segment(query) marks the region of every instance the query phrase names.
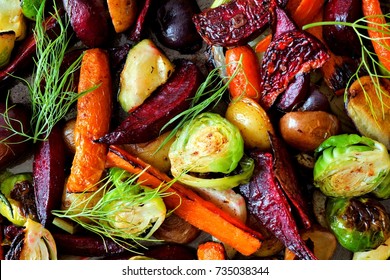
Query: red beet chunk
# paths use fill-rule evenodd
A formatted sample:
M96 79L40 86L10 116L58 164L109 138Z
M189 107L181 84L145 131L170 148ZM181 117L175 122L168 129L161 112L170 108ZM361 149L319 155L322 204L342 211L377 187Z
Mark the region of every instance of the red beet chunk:
M253 216L272 233L288 248L301 259L316 259L313 253L309 250L299 234L297 226L292 214L290 206L278 182L275 178L273 162L274 162L273 154L265 152L253 151L250 156L255 160L255 169L251 181L247 184L240 187L241 192L247 200L248 209Z
M270 20L269 7L269 1L249 0L233 0L226 4L224 4L212 9L206 9L201 13L194 16L193 19L198 32L208 45L217 45L227 47L235 46L245 44L262 33L269 25Z
M265 109L269 109L274 104L277 99L288 87L298 74L303 73L307 73L314 69L321 67L325 63L329 56L325 47L318 39L306 32L300 30L294 29L294 24L288 22L288 17L285 12L280 7L276 6L274 14L275 34L268 49L264 55L261 72L263 77L261 82L262 90L262 95L261 102Z
M134 111L113 131L96 141L100 143L115 144L120 144L141 143L149 141L157 137L160 133L163 126L176 115L189 108L191 101L203 79L203 75L195 64L187 60L179 60L176 64L176 69L166 83L159 88L141 105Z
M47 141L42 141L39 143L34 155L33 166L33 181L38 218L42 225L45 226L52 222L53 218L51 211L55 209L60 209L61 203L61 199L65 183L65 166L66 158L65 154L66 148L62 136L62 131L59 125L56 125L53 129Z

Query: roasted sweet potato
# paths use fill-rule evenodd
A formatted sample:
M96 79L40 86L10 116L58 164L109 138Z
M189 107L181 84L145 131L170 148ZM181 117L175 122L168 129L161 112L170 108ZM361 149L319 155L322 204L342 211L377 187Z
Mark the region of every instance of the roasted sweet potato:
M124 32L130 28L136 19L138 9L136 0L129 0L125 1L121 0L107 0L107 5L114 29L118 33Z
M119 144L144 143L157 137L160 133L162 128L170 119L186 109L190 106L190 98L194 96L199 86L203 80L203 76L201 72L195 64L187 60L180 60L176 62L176 67L175 71L164 85L160 87L141 105L126 118L115 130L96 140L97 143Z

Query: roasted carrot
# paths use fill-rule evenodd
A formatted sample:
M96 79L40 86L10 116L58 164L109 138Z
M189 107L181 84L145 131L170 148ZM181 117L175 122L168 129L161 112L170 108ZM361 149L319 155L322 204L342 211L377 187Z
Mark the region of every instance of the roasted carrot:
M255 52L258 53L264 52L266 51L268 47L271 42L272 38L272 34L269 34L256 44L255 48Z
M307 29L309 30L306 31L311 34L320 40L324 43L324 41L322 33L322 26L318 26ZM323 21L323 12L321 9L314 17L312 20L312 22L319 22Z
M243 45L228 49L225 54L227 67L227 73L230 78L236 71L237 67L241 67L237 72L232 81L230 82L229 87L230 95L234 98L241 96L246 96L253 99L257 101L260 99L260 63L255 51L248 45ZM241 66L238 64L241 59Z
M363 15L368 18L367 24L369 28L368 31L369 37L370 37L376 54L379 60L388 71L390 71L390 29L388 24L386 24L386 20L381 9L379 0L363 0L362 5Z
M176 214L194 226L212 235L222 242L228 244L244 255L250 255L257 251L261 245L262 235L246 226L243 222L223 211L212 203L203 199L190 189L175 181L168 190L173 195L168 195L163 198L168 209L175 209ZM107 155L106 167L119 167L133 174L140 174L139 181L145 185L154 188L159 187L162 183L172 181L169 177L155 168L149 165L138 158L133 156L121 148L114 146L110 146L110 150Z
M225 260L226 258L226 254L224 246L221 243L209 241L210 242L203 243L198 246L197 251L197 256L199 260Z
M108 132L111 117L112 105L112 85L110 73L108 54L104 51L100 49L88 49L84 54L81 65L78 91L81 93L93 89L93 90L80 97L77 102L77 115L74 132L75 146L76 150L71 169L71 173L68 179L66 186L68 192L81 192L96 189L96 184L100 179L105 167L106 156L108 148L106 144L94 143L94 140L103 136Z
M291 15L292 18L296 24L300 27L313 21L313 20L317 14L321 11L323 6L325 2L325 0L289 0L287 6L287 10Z

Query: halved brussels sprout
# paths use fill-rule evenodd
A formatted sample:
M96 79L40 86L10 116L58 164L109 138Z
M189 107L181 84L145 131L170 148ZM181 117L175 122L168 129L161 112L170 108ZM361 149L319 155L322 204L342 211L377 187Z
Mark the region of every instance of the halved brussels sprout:
M352 259L355 260L386 260L390 258L390 237L386 240L387 241L378 247L372 250L360 252L355 252L353 255Z
M178 133L176 139L170 148L169 154L169 158L171 162L171 171L173 176L183 183L195 187L207 187L219 189L227 189L232 188L241 183L247 182L252 174L254 166L253 160L244 156L244 142L239 130L225 118L215 113L203 113L184 124L183 128ZM239 165L241 171L235 174Z
M36 209L34 193L32 182L32 173L25 173L13 174L9 173L8 175L4 176L2 181L0 185L0 214L6 218L12 223L19 226L23 226L26 222L27 218L36 219Z
M389 199L390 197L390 172L386 177L379 185L379 186L372 191L372 194L376 196L377 198L382 199Z
M0 32L0 68L8 64L10 60L15 43L16 38L15 33L14 31L7 31L5 32Z
M166 214L166 208L162 199L155 190L141 185L136 187L124 186L116 183L116 188L112 189L104 195L101 202L103 206L101 211L107 214L99 220L100 222L105 224L108 231L119 232L123 238L127 238L130 236L136 236L143 235L144 238L149 238L159 227L164 221ZM117 173L116 175L123 176L126 178L125 171L115 168L110 170L110 172Z
M355 197L351 198L330 198L327 204L326 213L327 221L332 231L341 245L345 248L353 252L364 251L376 248L385 242L390 236L390 218L384 207L377 201L375 199L362 197Z
M57 260L57 253L56 244L54 239L50 232L39 223L32 220L28 219L25 225L25 239L23 248L21 252L20 259L23 260Z
M314 181L314 185L320 189L326 196L343 197L350 197L364 195L374 190L384 179L390 173L390 157L386 148L383 144L366 137L353 134L343 134L329 137L316 150L316 160L313 171Z
M133 246L122 239L127 239L136 240L149 238L165 219L167 210L163 201L161 189L152 189L142 185L137 182L138 176L133 175L119 168L111 168L108 172L108 176L100 188L96 191L92 193L81 193L76 197L71 198L65 210L57 211L52 212L58 217L70 219L87 229L100 235L108 237L131 247Z
M32 220L28 218L25 224L25 228L15 238L12 242L10 248L7 253L5 257L8 260L57 260L57 250L55 241L51 233L39 223Z

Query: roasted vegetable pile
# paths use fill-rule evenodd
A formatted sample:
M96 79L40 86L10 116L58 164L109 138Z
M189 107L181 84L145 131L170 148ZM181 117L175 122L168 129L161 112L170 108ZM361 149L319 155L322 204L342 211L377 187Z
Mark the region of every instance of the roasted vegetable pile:
M135 259L285 259L388 259L390 255L390 153L390 9L386 0L218 0L212 1L174 0L96 0L0 0L0 193L1 259L60 259L64 258Z

